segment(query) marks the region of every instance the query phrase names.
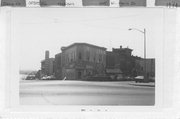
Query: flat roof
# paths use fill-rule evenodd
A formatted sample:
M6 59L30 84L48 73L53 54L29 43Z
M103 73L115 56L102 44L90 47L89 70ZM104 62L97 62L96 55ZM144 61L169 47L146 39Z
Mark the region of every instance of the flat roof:
M49 59L44 59L40 61L43 62L44 62L48 60L54 60L56 58L47 58Z
M133 51L133 49L127 48L111 48L114 50L128 50Z
M62 47L61 50L65 50L76 45L84 45L92 47L99 48L105 50L107 49L104 47L102 47L94 45L87 43L74 43L66 47Z

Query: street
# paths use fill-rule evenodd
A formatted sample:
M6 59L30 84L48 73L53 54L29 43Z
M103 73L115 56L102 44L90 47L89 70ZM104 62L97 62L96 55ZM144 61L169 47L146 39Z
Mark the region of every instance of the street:
M21 80L20 83L20 104L23 105L132 105L136 106L141 105L154 105L155 101L155 87L145 86L135 85L131 85L135 83L131 81L117 82L103 82L81 81L70 81L52 80L54 81L46 80Z

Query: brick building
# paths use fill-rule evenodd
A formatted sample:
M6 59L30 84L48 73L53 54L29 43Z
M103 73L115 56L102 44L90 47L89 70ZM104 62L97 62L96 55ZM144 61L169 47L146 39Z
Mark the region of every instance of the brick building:
M135 62L134 58L131 53L132 53L132 49L128 48L122 48L122 46L119 47L121 48L113 48L112 51L107 51L106 54L106 70L112 69L116 69L116 70L118 69L123 72L121 73L125 76L130 76L134 67L135 67Z
M101 75L105 74L106 60L106 48L93 45L85 43L75 43L69 46L61 48L62 52L61 56L62 70L62 78L66 77L68 79L84 79L88 77L89 76Z
M146 63L146 73L148 74L145 74L149 77L155 77L155 59L153 58L149 59L146 59L146 61L143 59L137 59L136 62L136 66L137 74L140 75L144 75L145 69L145 65L144 60Z
M54 64L54 74L57 80L58 79L62 79L62 65L61 60L62 62L61 58L62 59L61 55L63 54L61 53L59 53L55 55Z
M54 71L53 73L54 58L49 58L49 51L46 51L45 54L45 59L41 61L41 71L42 75L47 75L48 76L53 75Z
M65 47L61 47L62 52L55 55L55 58L49 58L49 51L46 51L45 55L45 59L41 62L41 74L44 75L53 75L58 79L63 79L65 76L67 79L76 80L76 79L81 80L88 78L86 77L102 75L117 76L131 76L135 77L137 75L143 75L144 69L144 59L140 57L134 56L132 54L132 49L128 48L123 48L121 45L120 48L113 48L112 51L106 51L106 48L93 45L85 43L75 43ZM155 59L146 59L146 70L149 76L155 76Z

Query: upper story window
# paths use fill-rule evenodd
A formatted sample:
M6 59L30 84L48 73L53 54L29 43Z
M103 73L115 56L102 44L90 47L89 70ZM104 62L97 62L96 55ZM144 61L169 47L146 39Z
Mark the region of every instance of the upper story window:
M95 55L93 59L94 61L95 62L96 62L96 58Z
M75 52L73 53L74 57L73 55L74 60L76 60L76 56Z
M67 53L65 57L67 57L65 59L67 64L69 62L69 58Z
M90 52L88 51L86 51L86 58L88 62L90 59Z
M102 56L103 55L99 54L99 62L102 62Z
M79 60L83 59L82 58L82 54L83 53L79 52L78 57Z
M87 48L87 51L90 51L90 47L87 46L86 50Z
M72 63L74 59L73 58L73 51L71 54L71 61Z

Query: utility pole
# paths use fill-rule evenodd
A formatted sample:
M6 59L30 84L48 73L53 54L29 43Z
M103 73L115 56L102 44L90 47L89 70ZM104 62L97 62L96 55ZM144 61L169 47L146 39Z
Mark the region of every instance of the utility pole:
M146 64L147 66L146 61L146 30L144 27L143 31L136 28L130 28L127 30L135 30L140 32L143 33L144 37L144 61L143 59L144 65L144 81L147 82L148 82L147 75L147 68Z

